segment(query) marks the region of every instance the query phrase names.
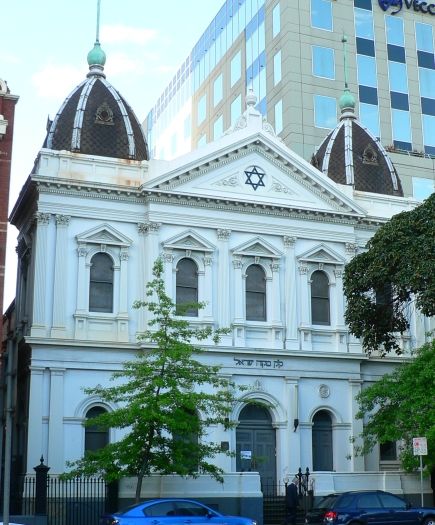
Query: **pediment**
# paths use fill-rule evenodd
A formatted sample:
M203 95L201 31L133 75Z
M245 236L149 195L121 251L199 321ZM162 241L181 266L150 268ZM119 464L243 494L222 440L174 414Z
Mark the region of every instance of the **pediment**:
M110 225L105 223L91 229L76 236L77 242L80 243L105 244L123 246L130 246L133 241L121 233Z
M342 265L346 264L346 260L341 256L323 243L298 256L298 260L302 262L320 263L327 264Z
M174 249L207 252L209 253L215 251L215 246L210 243L204 238L195 232L191 230L187 230L182 233L175 236L167 240L162 242L163 248L172 250Z
M259 237L257 237L232 249L234 255L242 256L257 257L276 258L280 258L283 254L279 251L269 243Z
M332 214L364 216L365 212L354 200L348 192L344 192L341 187L284 145L259 134L256 140L248 140L243 144L229 144L227 148L209 147L201 148L182 159L178 159L178 165L173 170L169 165L166 173L148 181L141 189L150 189L188 198L207 199L213 200L222 199L233 205L241 207L248 203L255 206L282 208L306 211L310 213Z

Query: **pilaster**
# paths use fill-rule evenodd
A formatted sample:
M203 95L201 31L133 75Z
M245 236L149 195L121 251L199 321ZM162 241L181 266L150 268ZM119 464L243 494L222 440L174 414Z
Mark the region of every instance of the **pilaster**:
M286 328L286 335L285 348L291 350L299 350L299 344L297 326L297 286L296 269L295 248L296 238L294 237L284 236L285 258L285 282L284 286L285 292L285 310L286 316L285 320Z
M68 259L67 252L68 238L67 236L70 217L65 215L56 215L55 219L56 223L56 238L55 261L54 289L53 296L53 313L51 333L51 337L58 338L66 338L66 324L67 288L66 284L68 281Z
M27 452L27 461L26 472L33 472L33 467L38 464L41 456L47 457L47 452L46 447L43 442L43 408L44 404L43 394L44 390L43 385L43 378L44 368L31 366L30 369L30 379L28 421Z
M46 301L47 281L47 267L48 245L48 230L51 217L50 213L39 213L36 214L37 228L35 254L35 269L34 290L33 309L31 333L31 337L47 337Z
M64 403L64 379L65 369L57 368L50 368L50 390L49 401L50 405L49 412L48 447L48 452L47 463L50 467L52 473L61 473L65 470L64 447L63 407Z

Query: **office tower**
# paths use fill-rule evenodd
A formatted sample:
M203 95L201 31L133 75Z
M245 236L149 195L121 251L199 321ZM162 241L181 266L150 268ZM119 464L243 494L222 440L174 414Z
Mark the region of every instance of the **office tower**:
M402 8L384 0L227 0L205 31L149 113L144 123L152 158L172 158L220 137L241 114L247 90L252 87L258 98L257 108L274 126L278 134L289 147L308 160L339 119L338 101L344 85L344 69L343 34L347 39L347 70L350 90L357 99L356 113L361 122L378 138L388 152L401 178L405 195L423 199L434 190L435 128L435 72L434 49L435 5L404 2Z

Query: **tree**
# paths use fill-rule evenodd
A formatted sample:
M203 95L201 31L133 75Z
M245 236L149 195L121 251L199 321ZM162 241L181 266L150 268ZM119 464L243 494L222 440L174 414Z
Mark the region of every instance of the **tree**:
M390 221L381 227L367 244L367 251L356 256L346 265L344 277L344 291L347 301L345 318L351 332L362 340L363 349L368 354L378 350L382 356L394 350L399 356L402 352L397 336L409 328L408 308L411 301L415 301L415 307L427 316L435 315L435 194L432 194L425 202L413 210L395 215Z
M414 358L397 366L393 372L384 376L357 396L359 410L356 417L360 419L366 418L363 431L361 435L363 446L355 452L364 454L368 452L378 443L400 441L400 458L403 466L407 471L414 470L419 464L419 457L413 455L412 437L426 437L428 444L428 455L424 457L426 472L433 472L435 468L435 404L432 396L435 391L435 339L421 347L416 353Z
M143 479L153 473L197 476L199 472L209 474L222 482L223 471L209 461L222 451L220 445L206 440L207 428L211 425L223 425L227 428L233 424L228 420L230 408L236 399L234 384L219 375L219 366L204 365L194 357L204 351L192 343L212 338L216 344L220 335L228 330L214 331L210 328L191 328L188 322L174 315L180 311L165 292L162 276L163 266L161 261L157 260L153 268L154 279L146 285L148 301L136 301L134 308L146 308L153 315L148 328L139 338L146 342L146 347L138 352L136 360L123 363L123 370L113 373L112 378L117 384L109 387L98 386L84 391L89 394L98 396L102 401L119 404L119 408L85 421L86 426L99 426L104 429L113 428L126 429L125 437L96 451L86 453L82 459L68 465L73 469L64 476L69 477L81 475L103 475L109 482L125 476L137 476L136 501L140 498ZM185 306L186 310L192 308L190 304Z

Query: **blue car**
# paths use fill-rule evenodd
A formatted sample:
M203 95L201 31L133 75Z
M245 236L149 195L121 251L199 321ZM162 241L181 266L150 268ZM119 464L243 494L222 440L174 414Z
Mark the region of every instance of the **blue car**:
M103 515L100 519L99 525L179 525L183 524L202 525L257 525L257 521L244 517L223 515L215 510L203 504L191 499L169 498L164 499L155 499L142 502L131 506L115 513Z
M353 491L338 494L331 494L322 498L306 516L305 521L306 525L435 525L435 508L415 507L403 499L393 494L379 490Z

